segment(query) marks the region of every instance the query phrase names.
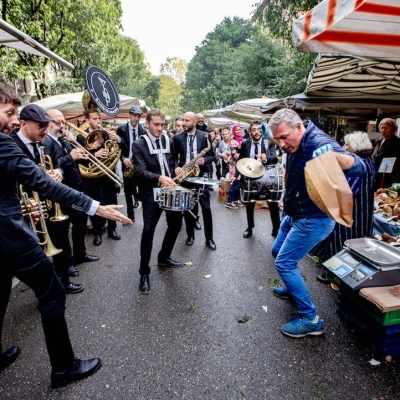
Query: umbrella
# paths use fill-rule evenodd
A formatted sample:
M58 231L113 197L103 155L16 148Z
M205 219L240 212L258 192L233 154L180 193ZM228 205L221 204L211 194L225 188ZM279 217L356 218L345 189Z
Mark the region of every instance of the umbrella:
M300 50L306 52L321 53L347 54L378 58L387 58L400 57L400 5L398 0L325 0L293 22L292 29L293 44Z
M59 56L40 44L31 37L20 31L9 24L3 20L0 20L0 45L2 45L10 47L33 54L51 59L71 70L74 69L74 66Z

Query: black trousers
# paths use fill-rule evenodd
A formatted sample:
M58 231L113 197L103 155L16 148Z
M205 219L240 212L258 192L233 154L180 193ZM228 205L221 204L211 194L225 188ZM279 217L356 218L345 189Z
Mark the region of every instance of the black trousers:
M115 184L108 176L104 176L99 178L93 179L87 179L85 180L89 197L100 202L101 205L117 204L117 193ZM100 235L106 220L102 217L95 215L90 217L92 223L93 229L93 233L96 235ZM107 220L108 224L108 230L112 231L116 229L116 221L111 220Z
M208 185L204 185L204 188L199 196L199 200L194 207L192 211L194 215L198 216L199 202L201 207L203 216L204 232L206 240L213 239L213 232L212 215L210 203L210 193ZM184 216L186 227L187 237L195 237L195 228L194 228L196 220L190 212L184 212ZM200 187L203 188L203 186L198 185L185 182L183 186L187 188L194 189L198 192L200 191Z
M70 217L67 221L68 226L68 230L72 223L72 230L71 234L72 242L72 249L69 240L68 245L67 251L71 265L73 263L73 259L78 260L84 257L86 253L85 239L87 227L87 214L81 212L69 207L62 207L62 212Z
M150 268L149 264L153 245L153 240L156 227L163 211L156 202L142 202L143 218L143 228L140 247L140 254L141 258L139 271L140 275L150 275ZM158 255L158 260L164 260L170 257L177 238L181 229L182 223L182 213L175 211L165 211L167 225L167 229L164 236L161 249Z
M51 241L55 248L62 250L59 254L52 256L53 265L58 277L59 277L64 285L69 282L68 272L69 264L69 254L71 248L68 235L69 235L69 224L68 220L53 222L48 219L47 218L46 223L47 228Z
M137 198L137 180L134 175L132 178L123 177L124 187L124 193L126 201L127 216L131 219L134 219L134 209L133 207L134 203L134 199Z
M268 205L270 213L270 216L272 224L272 232L276 235L278 231L280 226L280 220L279 203L275 201L268 201ZM255 202L248 202L250 203L246 203L246 214L247 218L248 228L252 228L251 229L255 227L254 220L254 214Z
M50 260L39 246L30 249L21 251L17 254L2 254L2 268L0 268L0 334L1 336L5 313L10 296L12 281L12 277L15 276L27 285L33 290L38 301L38 309L41 315L43 329L48 352L53 371L58 372L62 372L69 368L72 364L74 359L74 355L70 341L67 326L65 319L65 303L66 299L64 289L54 270L53 266ZM2 353L1 344L0 346L0 354Z

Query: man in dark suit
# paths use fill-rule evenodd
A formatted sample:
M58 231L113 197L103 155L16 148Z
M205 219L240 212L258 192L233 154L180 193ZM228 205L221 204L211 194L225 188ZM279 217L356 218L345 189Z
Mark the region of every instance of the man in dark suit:
M196 129L197 117L193 112L188 112L183 115L183 125L184 132L173 137L175 147L176 159L178 163L178 168L174 171L178 176L183 172L182 167L195 157L208 146L209 149L204 156L199 158L196 163L200 170L200 176L208 175L208 165L212 163L214 156L211 144L205 132ZM213 233L212 216L210 202L210 193L208 185L204 185L204 189L199 197L199 202L202 209L204 226L204 230L206 242L206 246L212 250L216 250L216 245L213 239ZM185 211L184 215L186 226L187 236L186 245L190 246L193 245L195 237L194 234L196 219L192 215L198 215L198 202L192 210L193 214ZM186 182L182 186L189 188L193 188L199 191L203 186Z
M38 245L38 238L23 218L17 188L20 183L31 190L37 191L41 196L70 206L89 214L95 213L105 217L130 222L127 218L116 210L123 206L101 206L90 198L55 181L24 154L12 139L0 132L0 205L0 254L2 261L0 272L0 335L5 313L11 292L13 275L32 288L38 300L38 308L41 314L43 329L52 369L51 380L53 387L59 387L91 375L101 367L101 359L81 360L75 359L71 344L65 319L65 291L54 271L51 261ZM0 131L10 132L17 123L16 114L21 102L14 90L0 85ZM6 368L15 361L21 350L14 346L3 353L0 347L0 371ZM30 120L26 123L37 125L42 130L47 129L48 123L39 123Z
M118 127L117 132L115 136L110 136L111 140L116 140L121 149L121 156L124 186L124 192L126 201L127 213L128 217L134 221L134 208L138 208L137 189L137 179L134 173L131 177L128 171L133 168L132 151L132 143L145 133L143 128L139 122L142 114L140 107L134 106L129 109L129 122Z
M62 176L57 159L56 149L52 140L47 136L48 127L52 119L45 110L34 104L29 104L24 107L20 114L20 129L12 132L10 136L15 142L24 154L34 162L38 161L42 168L47 170L50 175L57 181L62 181ZM55 215L54 210L55 206L53 205L47 209L49 216L45 222L49 234L49 238L56 249L61 250L58 254L53 254L52 257L54 268L64 287L66 293L74 294L82 292L84 288L82 284L76 284L71 282L68 274L69 264L68 256L69 240L68 236L69 232L67 220L59 221L53 221ZM49 159L51 163L50 165L45 158ZM28 197L32 197L30 192Z
M103 176L93 179L85 179L88 195L102 204L117 204L117 192L115 184L108 176ZM96 109L90 107L85 114L89 126L86 131L89 133L95 130L101 129L101 123L102 121L100 112ZM96 247L102 244L102 231L103 227L106 222L104 219L94 215L91 219L93 227L93 232L95 236L93 243ZM121 236L116 231L116 222L111 220L107 221L108 233L108 237L114 240L120 240ZM99 159L100 161L104 161L108 155L108 150L102 147L96 150L91 150L92 155ZM85 138L80 134L78 134L76 140L83 146L85 142ZM104 136L106 142L109 139L108 134L104 131Z
M172 179L175 175L175 167L176 167L173 141L163 133L165 115L160 109L152 109L146 116L146 125L148 132L133 143L132 148L135 171L138 181L138 198L142 202L143 218L143 228L140 247L140 254L141 258L139 271L140 279L139 289L144 294L148 294L150 287L149 279L150 269L149 263L151 256L154 235L157 224L163 211L155 201L153 189L160 187L173 187L177 185ZM168 228L165 233L161 249L158 255L158 267L182 267L182 263L171 258L171 254L182 224L182 213L175 211L165 211Z
M250 125L249 132L250 130L250 138L243 142L240 151L239 160L243 158L254 158L264 165L275 164L278 162L275 149L275 144L268 140L268 148L266 148L260 129L261 121L253 121ZM280 220L279 205L277 201L268 201L268 205L272 224L272 236L276 237L280 226ZM243 234L243 238L250 238L252 235L252 230L254 227L254 214L255 202L246 203L247 228ZM234 179L238 178L240 173L236 168Z
M52 120L49 124L49 129L47 137L52 140L56 154L57 162L63 174L63 183L69 187L81 192L87 194L86 186L78 165L79 161L88 159L87 153L82 149L72 147L68 140L64 140L64 135L67 133L63 131L65 127L64 120L64 116L59 110L51 109L46 111ZM79 271L75 268L74 264L99 261L100 256L87 254L86 250L85 241L87 221L87 215L72 208L68 207L62 206L62 212L70 217L66 222L69 230L70 223L72 226L71 234L72 240L72 250L68 239L67 247L67 252L69 256L69 276L75 276L79 275Z

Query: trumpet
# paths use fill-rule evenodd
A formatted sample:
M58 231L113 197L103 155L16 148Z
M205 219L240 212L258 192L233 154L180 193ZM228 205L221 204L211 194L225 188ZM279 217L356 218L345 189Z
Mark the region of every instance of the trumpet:
M110 139L104 142L105 146L109 151L109 155L105 161L112 165L107 165L99 160L85 147L89 134L65 120L66 125L76 132L82 135L85 139L85 146L83 146L76 140L69 135L67 139L72 146L81 150L87 155L90 162L88 166L78 165L83 176L87 178L96 178L105 175L111 179L120 187L122 187L122 183L119 177L111 170L114 168L120 157L120 149L114 149L115 144ZM97 130L90 133L101 132L103 131Z
M53 163L50 156L44 154L42 146L40 146L41 158L42 162L41 162L40 166L43 170L47 172L48 171L52 176L54 173ZM59 203L54 203L54 215L50 219L51 222L58 222L63 221L69 218L68 215L63 214ZM51 209L53 208L53 204L51 200L47 199L46 198L46 203L47 209Z
M23 189L22 185L19 186L22 204L22 216L29 216L31 228L36 235L43 235L43 241L39 241L39 245L43 246L46 256L51 257L60 253L63 250L55 248L51 240L47 228L45 219L48 218L48 215L46 207L45 202L40 200L38 193L33 191L32 194L32 199L35 203L35 205L31 205L31 200L28 195ZM39 220L40 230L36 228L36 224L34 220L33 213L39 213Z

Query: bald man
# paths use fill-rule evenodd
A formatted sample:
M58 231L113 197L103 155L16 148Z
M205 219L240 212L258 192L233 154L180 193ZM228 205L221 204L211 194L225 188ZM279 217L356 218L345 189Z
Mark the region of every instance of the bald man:
M58 163L63 172L63 179L62 183L82 193L87 194L85 182L80 172L79 163L82 160L87 160L88 156L84 150L72 147L68 141L67 131L65 131L64 115L58 110L50 108L47 112L53 120L49 125L48 136L54 141L57 154ZM74 265L86 262L92 262L97 261L101 258L96 255L91 255L86 253L85 238L87 222L87 215L69 207L61 206L62 212L69 216L68 225L72 223L72 250L68 240L68 246L65 250L69 255L69 269L68 271L70 276L78 276L79 272Z
M204 122L204 115L200 113L199 113L195 115L197 120L196 129L201 131L209 133L208 132L210 131L208 127Z

